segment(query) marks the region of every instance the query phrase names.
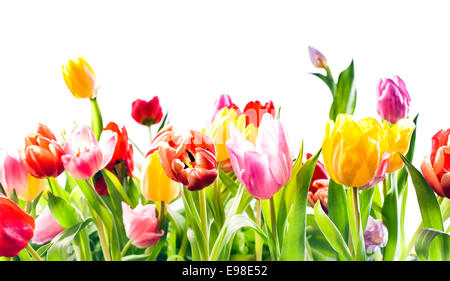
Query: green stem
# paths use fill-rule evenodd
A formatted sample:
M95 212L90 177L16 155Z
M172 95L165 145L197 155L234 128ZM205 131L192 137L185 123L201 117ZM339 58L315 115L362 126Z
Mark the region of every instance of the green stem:
M93 131L95 136L98 141L103 130L103 124L102 115L96 97L95 97L91 99L90 98L91 104L91 122Z
M178 256L182 257L184 259L185 252L187 247L188 238L187 237L187 231L189 227L189 223L187 219L186 221L185 227L185 231L183 231L183 236L180 248L178 254Z
M100 217L97 217L95 221L96 221L97 229L102 251L104 256L105 261L111 261L111 258L108 245L107 242L105 232L104 225Z
M262 241L258 234L255 231L255 251L256 261L262 261L262 248L263 246ZM255 207L256 209L256 223L258 227L261 227L261 201L258 199L256 199Z
M213 186L214 198L216 204L215 205L217 209L216 211L217 215L217 222L219 229L221 229L223 225L224 221L224 217L225 217L223 204L221 194L220 188L218 183L218 179L217 178L214 182Z
M158 217L158 231L160 231L164 227L166 219L166 213L167 211L166 206L164 201L160 201L159 204L160 204L159 208Z
M350 229L354 253L355 260L364 260L364 241L362 229L360 209L359 208L359 193L357 187L349 187L349 191L351 192L349 199L352 203L351 208L352 212L350 215L353 217L349 217L349 221L353 219L352 226Z
M149 134L150 144L151 144L153 140L152 137L151 125L149 126L148 127Z
M423 228L423 222L421 222L414 234L410 240L410 243L409 241L408 245L401 254L399 258L400 261L404 261L409 255L415 243L416 237L421 229Z
M274 201L273 197L272 196L269 200L270 211L271 221L271 225L273 237L274 238L275 248L276 258L278 259L279 254L279 250L278 247L279 247L277 230L276 215Z
M209 256L209 239L208 226L207 209L206 202L205 189L199 190L200 217L202 225L202 231L204 236L205 242L205 246L204 253L206 258L210 257Z
M27 244L26 249L27 252L31 255L34 260L39 261L43 261L42 259L36 251L32 248L30 244Z
M129 240L122 250L121 253L121 257L124 257L126 254L128 250L131 246L132 245L132 241L130 240Z

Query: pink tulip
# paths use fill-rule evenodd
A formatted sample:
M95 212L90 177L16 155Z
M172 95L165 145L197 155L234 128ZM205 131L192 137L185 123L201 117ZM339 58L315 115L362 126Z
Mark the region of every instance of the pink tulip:
M56 220L52 215L48 207L47 206L44 210L35 221L35 228L34 235L31 241L36 244L43 244L48 242L52 240L55 236L65 230Z
M98 143L91 128L85 125L76 125L64 145L64 153L66 154L61 157L64 167L71 176L77 179L86 179L92 177L97 172L104 168L110 161L114 153L115 147L117 140L117 133L109 130L103 131Z
M292 171L292 161L285 133L279 120L274 120L270 114L265 114L259 127L255 145L245 139L233 125L230 129L231 138L226 143L232 167L237 177L251 195L258 199L270 199L283 186L287 183L290 178Z
M400 77L394 75L394 79L380 79L379 84L377 90L377 111L381 118L393 124L397 123L397 121L408 116L410 103L411 99L404 82Z
M21 157L18 151L9 152L9 151L0 150L0 181L8 197L14 189L17 195L21 194L26 187L27 186L28 176L27 166Z
M160 237L164 235L164 231L158 233L158 223L157 219L155 215L155 205L146 205L144 206L140 204L134 209L132 209L126 204L122 202L123 219L123 223L125 228L126 235L132 242L132 244L139 248L146 248L155 244L156 244Z

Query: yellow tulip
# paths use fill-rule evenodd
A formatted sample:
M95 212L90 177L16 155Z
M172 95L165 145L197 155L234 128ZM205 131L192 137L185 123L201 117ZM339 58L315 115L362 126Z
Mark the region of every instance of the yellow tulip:
M217 114L212 124L208 130L203 130L204 133L210 137L211 137L214 142L216 148L217 156L217 162L221 162L229 159L228 152L226 146L226 142L230 137L230 128L231 124L234 124L240 132L244 135L246 139L255 144L257 133L257 128L251 123L246 126L246 115L241 113L238 117L235 109L223 108Z
M385 131L385 139L387 151L391 156L389 160L389 167L386 173L391 173L396 171L403 167L404 164L400 157L399 153L406 154L409 148L410 141L412 134L415 129L415 125L414 122L406 118L403 118L394 125L391 128L386 121L383 122L383 126Z
M33 177L31 174L28 174L27 185L23 192L18 196L21 199L28 202L33 201L41 192L45 190L46 186L46 184L45 179L41 179Z
M384 132L383 128L377 120L372 118L368 118L362 119L357 122L353 120L351 115L345 114L340 114L337 118L336 123L331 120L327 122L325 137L322 146L322 151L326 169L330 176L336 183L345 185L351 187L361 187L365 185L375 177L382 162L383 155L386 149L386 145L383 140Z
M77 98L88 98L93 99L96 95L98 86L96 82L96 78L95 74L89 64L81 56L75 60L69 60L68 64L62 67L63 71L63 76L67 86L73 95Z
M180 187L178 183L169 178L163 168L160 159L159 152L158 150L146 157L142 168L141 189L143 195L146 199L154 201L164 201L167 205L180 195Z

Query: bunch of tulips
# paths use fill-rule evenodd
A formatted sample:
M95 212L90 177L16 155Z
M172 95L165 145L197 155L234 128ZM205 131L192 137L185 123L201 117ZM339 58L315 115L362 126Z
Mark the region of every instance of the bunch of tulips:
M356 105L353 62L334 79L325 56L310 46L309 53L312 64L324 73L312 73L325 83L332 96L328 122L323 124L324 140L313 153L304 153L302 143L299 155L293 155L283 126L279 119L280 111L273 102L250 101L243 107L234 104L229 95L221 95L217 100L208 126L199 130L179 131L163 111L158 96L148 100L135 100L131 106L131 115L137 124L148 128L151 137L146 148L139 148L129 139L126 128L111 122L104 126L97 95L99 87L93 70L83 58L72 59L63 68L63 78L74 98L91 101L91 124L77 124L59 140L47 125L39 123L36 130L25 137L25 146L13 151L0 150L0 256L2 260L75 260L80 261L185 260L220 261L235 260L339 260L450 260L450 237L447 222L450 215L450 129L438 131L433 137L430 154L424 158L419 169L411 165L414 152L417 117L409 118L410 96L403 80L397 76L392 79L381 79L376 90L378 118L369 117L355 121L353 115ZM405 212L409 185L412 181L422 217L411 240L405 238ZM135 165L135 151L142 154L144 162Z

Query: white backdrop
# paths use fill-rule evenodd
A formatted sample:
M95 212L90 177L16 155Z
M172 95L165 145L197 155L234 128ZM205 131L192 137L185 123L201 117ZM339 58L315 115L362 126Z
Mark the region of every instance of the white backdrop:
M35 129L39 121L46 124L56 133L63 129L70 130L74 121L90 123L90 105L88 100L78 100L71 95L62 78L62 66L71 57L82 55L92 66L101 85L98 96L105 123L112 121L126 126L131 139L145 150L148 145L148 131L130 118L131 104L135 98L149 99L157 94L164 108L170 109L171 121L178 128L199 130L210 120L214 101L222 93L230 94L236 104L243 107L247 101L257 99L263 102L272 99L276 106L282 106L281 118L290 138L293 154L297 153L302 138L308 152L314 153L320 148L323 132L332 98L325 84L308 73L317 70L310 63L307 50L308 44L318 48L327 58L335 77L354 59L358 100L355 114L357 118L369 116L376 117L375 94L379 78L398 75L404 80L412 98L411 117L420 112L414 164L418 167L421 159L429 153L432 135L439 129L450 127L449 113L450 98L448 89L450 57L448 4L444 1L417 2L413 1L251 1L79 1L4 1L0 3L0 147L18 148L24 145L24 136ZM412 185L409 194L406 230L409 238L421 220Z

